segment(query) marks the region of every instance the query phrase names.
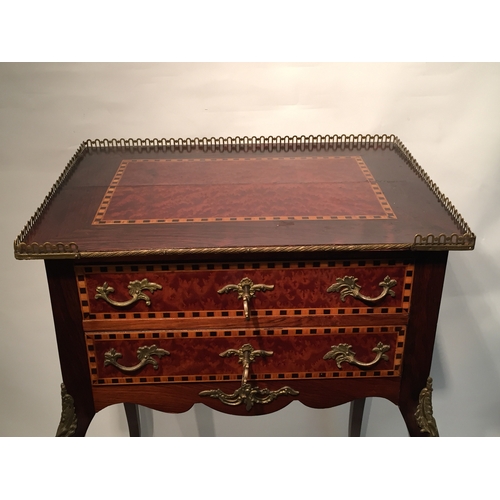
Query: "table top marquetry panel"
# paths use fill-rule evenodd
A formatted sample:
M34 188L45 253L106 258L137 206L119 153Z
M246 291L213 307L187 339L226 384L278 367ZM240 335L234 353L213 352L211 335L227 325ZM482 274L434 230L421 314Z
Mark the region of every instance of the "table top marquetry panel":
M153 160L123 160L105 194L92 224L133 224L246 221L396 219L395 214L375 179L360 156L337 156L293 157L261 157Z

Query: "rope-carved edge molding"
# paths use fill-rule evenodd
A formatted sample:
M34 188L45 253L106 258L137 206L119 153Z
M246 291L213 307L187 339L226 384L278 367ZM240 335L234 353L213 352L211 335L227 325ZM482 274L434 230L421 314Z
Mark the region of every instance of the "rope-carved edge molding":
M82 142L36 212L30 219L14 242L14 252L17 259L67 259L101 257L126 257L130 256L229 253L341 251L413 250L473 250L476 237L458 211L451 202L440 190L396 135L345 135L265 137L204 138L184 139L117 139L89 140ZM272 247L195 248L162 249L148 250L92 252L80 252L76 242L50 242L26 244L24 240L56 193L69 178L80 158L97 151L121 150L148 151L190 151L194 149L216 152L261 151L293 151L366 148L367 147L397 149L409 164L412 169L428 186L459 227L463 234L415 235L413 244L316 245L312 246Z

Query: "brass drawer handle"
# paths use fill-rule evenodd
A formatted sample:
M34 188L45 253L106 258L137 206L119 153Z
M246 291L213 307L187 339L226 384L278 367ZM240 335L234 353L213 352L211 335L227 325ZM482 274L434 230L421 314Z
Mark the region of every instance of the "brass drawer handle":
M153 293L156 290L161 290L162 286L158 284L150 282L146 278L141 280L131 281L128 286L129 294L133 297L126 302L118 302L108 297L108 293L113 293L115 290L105 282L103 285L96 288L96 292L95 299L103 299L110 304L117 307L126 307L140 300L144 300L148 306L152 303L150 297L143 293L142 290L148 290Z
M341 364L345 362L364 368L368 368L373 366L378 363L381 359L387 361L389 357L385 354L390 348L391 346L385 345L381 342L379 342L376 347L371 350L376 353L377 353L375 359L367 363L359 361L355 359L355 353L351 349L352 346L344 343L331 347L331 349L328 353L324 355L323 359L327 360L330 359L335 359L338 367L341 368Z
M249 320L249 304L250 300L254 297L256 292L259 291L265 292L274 289L274 285L254 284L249 278L245 277L236 285L232 284L224 286L222 289L218 290L218 294L228 293L234 291L238 292L238 298L243 299L244 314L246 319Z
M257 387L253 387L247 382L249 373L249 365L254 361L257 356L269 356L273 355L273 351L256 350L249 344L245 344L239 349L230 349L218 354L222 357L226 357L234 355L238 355L239 361L243 366L242 385L231 394L224 393L221 389L205 390L199 393L200 396L207 396L218 399L225 404L232 406L237 406L243 402L246 406L246 410L249 411L255 403L261 404L270 403L279 396L284 395L290 395L294 396L300 393L287 386L282 387L276 391L271 391L268 389L260 389Z
M218 355L222 357L227 357L237 355L239 358L238 362L243 365L243 374L242 383L245 384L248 378L250 363L254 362L257 356L272 356L274 351L256 350L249 344L245 344L239 349L230 349L223 352Z
M378 284L384 289L378 296L373 298L364 295L360 293L361 286L357 283L358 279L352 276L346 276L343 278L337 278L336 283L331 285L327 290L327 292L339 292L342 300L344 303L346 296L349 295L367 302L376 302L382 299L388 294L393 297L395 296L395 292L390 289L397 284L396 280L392 279L388 276L385 277L383 281Z
M154 345L149 346L144 346L137 349L137 356L139 360L139 363L131 367L127 367L117 362L117 359L122 357L122 354L118 352L113 348L104 354L105 361L104 362L104 366L113 365L122 371L127 373L136 371L148 364L153 364L154 369L158 369L158 363L152 356L156 355L160 358L165 355L169 355L171 353Z

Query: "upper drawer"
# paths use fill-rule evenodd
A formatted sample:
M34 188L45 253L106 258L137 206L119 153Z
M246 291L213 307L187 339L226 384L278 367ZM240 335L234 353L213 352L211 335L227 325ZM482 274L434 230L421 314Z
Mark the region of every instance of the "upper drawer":
M83 316L85 320L102 319L197 318L208 317L283 316L326 314L365 314L376 313L397 314L409 311L414 268L411 262L375 260L353 261L270 262L218 264L114 265L79 266L75 269Z

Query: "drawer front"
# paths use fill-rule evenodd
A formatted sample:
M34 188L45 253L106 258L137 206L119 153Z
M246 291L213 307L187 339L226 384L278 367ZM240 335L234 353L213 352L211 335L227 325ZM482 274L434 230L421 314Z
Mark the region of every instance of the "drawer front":
M325 314L361 314L380 313L392 314L407 313L410 306L414 266L410 261L348 261L239 263L231 264L134 265L80 266L76 267L76 277L84 320L100 320L220 317L240 317L244 319L245 314L244 293L250 291L247 313L251 316L293 316Z
M241 354L243 346L249 346L255 357L250 364L248 380L278 380L317 379L347 377L400 377L406 330L404 326L372 327L356 327L265 330L167 331L86 334L87 345L92 382L96 385L174 383L182 382L233 381L242 379L243 369Z

